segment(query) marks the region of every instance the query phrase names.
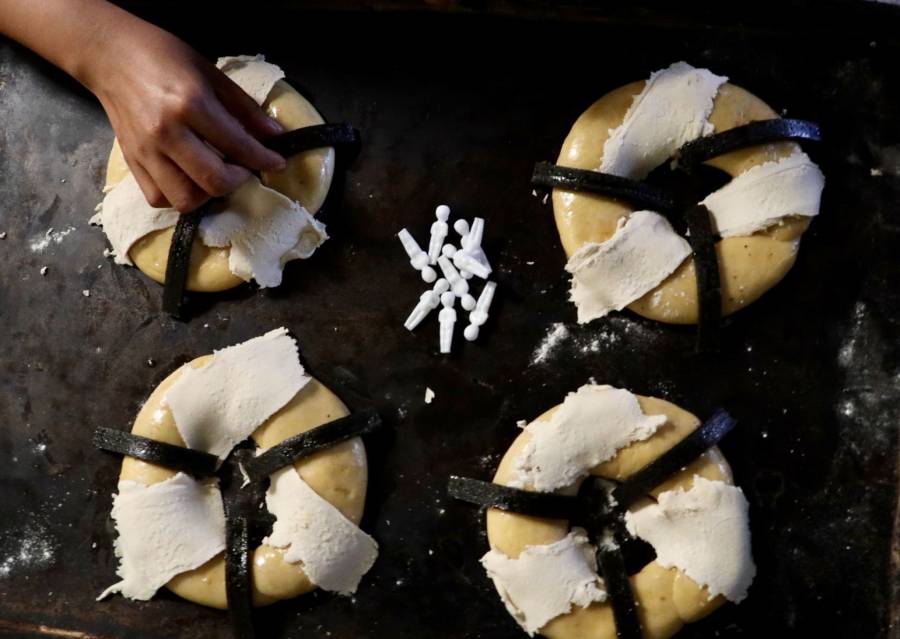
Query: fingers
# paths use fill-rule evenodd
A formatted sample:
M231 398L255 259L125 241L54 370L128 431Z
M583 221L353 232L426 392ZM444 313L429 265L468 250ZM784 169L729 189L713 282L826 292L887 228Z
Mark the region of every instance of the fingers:
M171 206L169 202L158 187L153 179L140 163L126 156L126 162L135 178L149 205L156 208L163 208Z
M209 199L209 195L200 188L181 168L168 158L160 154L154 154L149 160L144 163L144 168L170 205L181 213L191 212L204 203ZM151 205L155 206L152 201L148 199Z
M169 158L201 189L210 197L220 197L232 192L251 176L246 168L226 162L192 132L185 130L177 139L173 141L169 150Z
M189 124L196 133L225 155L228 161L256 171L264 171L281 170L285 165L284 157L264 147L261 142L251 135L238 120L225 107L219 100L211 100L205 109L198 111L191 119Z
M262 139L285 132L282 126L275 120L269 117L261 107L239 86L224 74L220 72L214 77L215 92L229 113L236 118L249 133L257 138Z

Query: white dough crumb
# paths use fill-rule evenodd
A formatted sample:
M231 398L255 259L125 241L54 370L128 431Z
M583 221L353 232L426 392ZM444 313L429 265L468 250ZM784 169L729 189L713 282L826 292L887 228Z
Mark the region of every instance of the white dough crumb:
M114 256L114 253L111 249L105 248L103 250L103 256L107 258Z
M90 293L91 294L89 289L86 289L82 290L82 295L85 297L90 297Z
M430 387L426 387L425 391L424 400L426 404L431 404L435 396L434 391Z
M48 271L48 267L46 266L44 266L40 268L40 274L41 276L45 276Z
M8 234L4 231L5 232L0 232L0 240L2 240L6 239L7 235Z
M880 168L874 168L870 169L870 175L873 177L879 177L883 175L883 170Z

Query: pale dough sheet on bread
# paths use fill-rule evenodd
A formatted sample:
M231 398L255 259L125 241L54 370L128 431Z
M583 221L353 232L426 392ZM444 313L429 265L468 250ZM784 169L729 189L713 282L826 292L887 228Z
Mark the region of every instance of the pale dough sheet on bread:
M219 247L230 246L229 267L232 273L247 281L254 279L260 287L273 287L281 284L284 263L295 258L308 258L328 237L324 226L297 203L274 190L262 185L258 178L252 177L226 198L201 220L199 231L202 242L208 246Z
M102 593L98 599L117 592L126 597L139 600L149 600L160 587L177 575L199 567L225 549L225 517L218 480L198 481L181 472L164 481L148 486L129 480L121 480L113 503L112 514L118 534L115 544L115 554L121 560L116 573L123 579Z
M812 217L818 215L825 178L817 165L802 151L781 159L752 167L718 190L712 193L701 202L709 209L715 229L721 237L746 236L766 228L787 216L801 216Z
M588 541L583 529L573 529L565 538L552 544L528 546L517 558L513 559L499 551L492 549L482 557L481 562L495 586L509 612L529 635L533 635L549 621L572 610L573 605L584 608L596 601L604 601L606 597L605 585L597 573L595 549Z
M277 65L266 62L264 55L258 54L254 56L245 55L220 57L215 65L260 105L265 101L270 91L277 81L285 77L283 70Z
M604 316L613 310L620 310L641 297L665 280L692 252L689 243L675 232L665 218L653 211L636 211L621 220L613 236L603 243L587 243L572 255L566 265L566 270L572 275L571 288L571 300L576 304L579 323L585 323Z
M133 244L149 233L174 226L181 215L174 208L154 208L149 205L133 174L129 173L124 179L106 193L100 207L100 211L91 218L90 224L101 225L111 245L115 262L119 264L134 265L128 254Z
M713 127L707 120L713 109L713 102L721 85L727 81L726 77L718 76L706 69L697 69L684 62L677 62L667 68L652 73L640 94L635 97L621 125L612 131L605 144L600 171L641 181L654 169L673 156L675 152L686 143L713 132Z
M686 491L682 489L660 493L656 503L650 502L626 512L625 521L629 533L650 543L655 549L657 562L665 568L677 567L698 584L708 587L710 598L720 594L736 604L745 598L756 571L751 554L748 503L740 488L720 481L713 481L694 475L692 488Z
M274 548L287 548L283 558L290 563L299 563L312 583L325 590L347 595L355 592L362 577L373 566L378 554L378 546L374 539L345 517L337 508L317 494L299 475L292 465L273 473L266 497L267 508L276 518L271 535L263 541Z
M171 409L178 431L189 448L208 452L224 460L235 445L248 438L255 429L290 401L309 380L299 360L296 342L288 335L286 329L280 328L240 344L216 351L211 361L201 368L185 367L184 372L166 393L164 400Z
M529 487L540 492L548 492L567 487L586 475L591 469L615 456L619 450L633 442L648 439L666 420L665 415L644 415L635 395L629 391L605 385L584 385L573 393L569 393L560 407L548 421L534 421L525 428L532 436L516 460L516 479L508 485L520 488Z

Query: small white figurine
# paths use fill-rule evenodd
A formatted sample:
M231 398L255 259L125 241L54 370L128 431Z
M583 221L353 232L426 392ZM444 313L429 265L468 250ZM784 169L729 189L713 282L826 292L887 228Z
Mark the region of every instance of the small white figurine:
M491 273L491 269L483 264L475 258L472 254L465 250L459 250L454 253L453 258L454 265L461 271L466 271L482 279L487 279Z
M428 253L429 263L434 265L438 259L441 253L442 247L448 234L449 228L447 223L450 213L450 208L446 205L440 205L435 209L435 213L437 220L431 225L430 239Z
M468 293L469 287L468 282L462 278L455 267L447 257L443 255L438 258L438 264L444 276L448 281L450 285L450 289L456 296L461 298Z
M408 330L412 331L423 321L428 314L439 306L441 295L449 290L449 282L444 278L440 278L435 283L433 288L422 293L419 301L405 322L404 327Z
M479 336L480 327L486 322L496 287L496 282L489 281L486 284L479 297L474 309L469 316L470 323L464 330L464 336L469 341L474 341Z
M429 259L427 254L423 251L414 238L404 227L398 234L398 236L406 252L410 259L410 263L413 268L421 272L422 279L427 283L432 283L437 279L437 275L433 268L429 266Z
M460 265L455 263L455 256L461 253L453 244L445 244L442 249L442 255L452 260L453 260L459 271L460 276L467 281L473 277L472 272L460 267Z
M476 276L480 272L490 273L492 269L481 246L483 236L484 222L483 218L475 218L471 230L468 223L463 219L457 220L454 224L454 228L461 238L460 245L462 250L481 264L482 268L475 272ZM486 279L487 275L478 275ZM460 263L455 264L460 269Z
M447 291L441 295L440 301L443 307L439 314L440 336L440 353L450 353L452 345L453 332L455 323L457 319L457 315L456 311L453 307L455 300L455 295L451 292Z

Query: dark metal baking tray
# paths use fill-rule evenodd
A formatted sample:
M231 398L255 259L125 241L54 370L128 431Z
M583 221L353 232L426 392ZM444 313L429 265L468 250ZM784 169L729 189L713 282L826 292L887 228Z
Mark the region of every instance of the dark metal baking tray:
M137 8L211 55L263 52L286 69L330 121L350 121L363 131L363 149L332 198L326 218L332 238L310 261L289 265L283 287L258 293L248 286L201 303L191 323L177 323L159 314L160 287L133 269L118 267L103 258L104 236L86 223L97 200L112 133L99 106L76 85L19 47L0 43L0 232L0 411L0 635L209 639L228 635L227 615L179 600L163 591L148 603L93 598L115 579L109 509L119 463L90 447L94 426L127 427L151 389L182 362L284 324L298 337L307 368L342 392L367 392L383 413L388 429L369 441L371 488L364 525L381 543L381 556L353 599L318 593L273 606L259 614L263 637L406 638L521 638L477 561L486 548L482 513L447 499L444 488L451 472L487 479L516 432L515 420L532 418L590 378L666 398L702 415L723 404L741 421L722 446L752 505L753 546L759 573L747 600L684 629L678 637L887 636L896 613L897 546L890 546L897 504L898 348L898 260L900 180L898 13L894 7L858 2L753 7L751 14L713 4L676 10L655 3L615 8L579 3L339 3L342 10L312 12L285 1L211 20L205 8L185 14L184 3L138 3ZM624 312L582 327L575 323L551 209L531 193L528 179L535 160L552 160L576 115L607 91L681 58L727 75L790 116L820 120L827 139L814 153L827 177L823 211L804 237L797 264L780 285L727 322L721 354L709 360L693 356L693 330L655 324ZM436 204L449 203L457 215L486 217L486 244L499 284L495 307L480 340L440 357L434 318L411 335L401 325L422 289L394 235L404 225L424 239ZM536 355L559 323L567 332L538 363ZM426 385L437 393L430 406L423 402Z

